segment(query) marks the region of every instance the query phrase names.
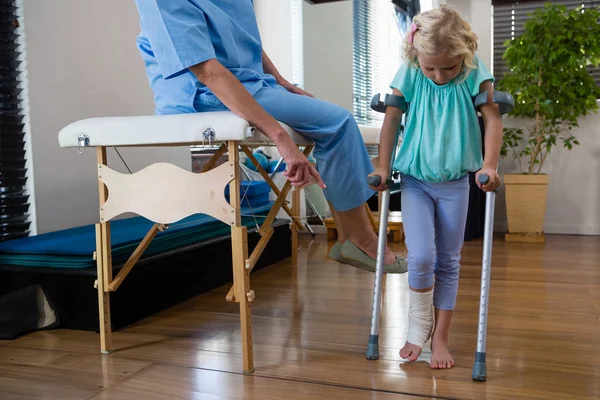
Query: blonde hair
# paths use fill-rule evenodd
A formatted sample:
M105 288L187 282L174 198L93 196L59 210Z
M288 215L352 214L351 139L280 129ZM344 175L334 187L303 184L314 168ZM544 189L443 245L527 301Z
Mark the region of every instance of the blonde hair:
M463 71L464 75L470 70L476 68L474 63L478 37L472 30L470 24L454 9L446 5L441 4L439 8L427 11L414 17L413 22L416 26L416 30L413 35L411 44L409 39L411 35L411 27L407 32L404 44L405 56L410 63L418 66L417 55L435 56L445 53L450 57L463 56Z

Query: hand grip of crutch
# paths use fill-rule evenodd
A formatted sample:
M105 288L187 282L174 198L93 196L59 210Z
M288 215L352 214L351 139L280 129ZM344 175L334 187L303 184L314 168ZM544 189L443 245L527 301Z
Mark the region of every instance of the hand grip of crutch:
M371 175L367 177L367 182L370 186L374 187L378 187L381 181L381 177L377 175Z
M367 182L371 187L375 187L375 188L379 186L381 182L381 177L378 175L369 175L367 178ZM390 179L388 179L386 183L388 186L393 184L393 181Z
M481 183L483 185L487 184L489 182L489 178L490 179L488 174L482 173L484 174L480 174L478 178L480 184Z

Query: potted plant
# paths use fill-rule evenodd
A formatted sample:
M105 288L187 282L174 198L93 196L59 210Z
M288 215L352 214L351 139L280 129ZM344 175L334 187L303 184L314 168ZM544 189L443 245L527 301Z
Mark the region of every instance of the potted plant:
M552 149L559 145L569 150L579 143L572 133L572 129L578 126L578 119L592 112L597 112L600 89L587 69L591 65L597 66L600 59L600 8L588 7L569 11L563 6L547 4L537 10L525 24L523 34L505 43L506 50L503 56L509 71L497 84L498 89L512 94L515 99L515 109L509 114L523 123L516 128L505 128L501 155L506 158L510 153L514 159L519 161L521 172L504 175L508 224L507 240L518 240L544 242L543 230L546 207L547 188L549 177L543 170L544 164Z

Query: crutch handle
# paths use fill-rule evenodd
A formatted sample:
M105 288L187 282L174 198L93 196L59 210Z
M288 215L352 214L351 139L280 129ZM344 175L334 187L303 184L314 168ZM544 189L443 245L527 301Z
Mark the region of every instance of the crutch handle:
M489 181L489 175L485 174L480 174L478 178L479 182L482 184L487 184Z
M377 175L371 175L367 177L367 182L370 186L374 187L378 187L381 183L381 177ZM391 179L387 179L385 184L389 187L391 187L394 183L395 182Z
M381 181L381 177L377 175L371 175L367 177L367 182L370 186L374 187L378 187L379 186Z

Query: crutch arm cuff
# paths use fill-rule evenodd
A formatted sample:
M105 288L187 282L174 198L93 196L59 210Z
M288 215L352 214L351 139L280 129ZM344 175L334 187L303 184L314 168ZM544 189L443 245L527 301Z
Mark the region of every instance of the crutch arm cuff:
M500 110L500 114L507 114L511 112L514 108L514 99L512 95L506 92L494 90L493 95L493 103L498 104ZM481 93L474 98L474 105L477 109L481 106L488 103L488 91L486 91Z
M381 101L381 94L376 94L372 99L371 103L371 107L373 110L381 113L385 113L388 106L398 108L404 112L408 112L409 105L403 96L401 96L390 94L386 94L384 99L385 100Z

